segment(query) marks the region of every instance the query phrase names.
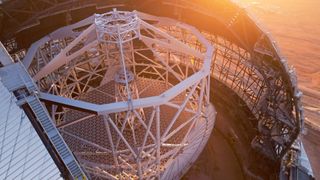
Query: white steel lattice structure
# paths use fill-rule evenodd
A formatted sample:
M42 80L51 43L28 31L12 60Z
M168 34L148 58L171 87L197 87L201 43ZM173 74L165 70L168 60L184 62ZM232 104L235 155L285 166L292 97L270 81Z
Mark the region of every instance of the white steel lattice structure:
M52 118L66 142L90 178L124 179L131 178L135 179L144 178L176 179L182 176L189 168L196 159L204 147L211 133L214 123L215 111L209 100L210 90L210 68L214 51L213 47L198 30L193 27L168 18L162 18L134 11L130 12L114 10L104 14L97 14L75 24L61 28L40 40L32 46L27 55L29 59L24 62L36 82L41 90L39 97L46 102L47 108Z
M195 169L203 171L209 170L210 178L217 179L216 174L222 174L225 179L234 179L225 175L241 176L232 173L232 169L240 169L246 179L256 178L267 179L299 179L302 172L306 176L312 175L311 165L302 164L307 159L301 141L301 132L304 128L304 113L301 101L302 94L298 87L294 69L289 66L271 34L242 7L229 0L210 1L206 0L122 0L112 1L90 0L57 0L53 1L41 0L9 0L0 4L0 39L4 46L0 48L0 79L2 83L17 100L16 104L22 108L54 161L64 179L100 179L143 174L147 167L151 170L145 176L152 176L157 173L158 164L166 164L166 170L162 167L160 176L169 179L167 169L177 172L171 178L179 177L189 165L184 166L177 158L173 161L164 158L155 164L157 155L151 153L152 146L144 146L150 151L141 151L143 156L149 159L154 166L147 166L143 159L137 159L142 138L133 139L132 132L139 138L147 130L148 122L153 119L146 144L159 139L160 153L172 148L184 150L198 145L194 159L201 150L205 141L214 121L208 121L206 130L200 132L193 144L183 143L163 143L154 130L158 109L160 117L160 134L170 135L171 131L161 129L169 125L163 123L180 113L172 127L177 129L175 139L180 142L184 130L176 127L183 119L193 121L191 113L201 113L210 119L212 111L205 113L208 104L208 92L206 88L210 88L210 102L214 104L218 114L215 130L201 156L184 178L191 177L189 173ZM0 173L9 179L18 175L13 173L20 164L11 162L27 162L20 154L14 153L5 161L0 161ZM5 153L15 152L16 143L8 143L7 136L19 138L22 134L10 128L2 128L0 132L2 143L9 146L1 147ZM220 150L229 146L237 157L233 161L228 159L233 152L225 151L226 156L221 160L232 163L234 167L224 167L225 163L220 163L215 160L224 157L217 153L208 153L207 150ZM208 60L212 50L205 39L216 48L210 64ZM211 65L211 80L210 87L205 74ZM113 7L128 11L137 10L136 12L114 12ZM215 139L229 141L225 146L221 146ZM188 157L184 151L179 151L177 157ZM112 151L110 140L119 148ZM119 128L123 138L119 138L115 127ZM201 163L202 157L214 164ZM6 127L8 117L0 119ZM195 118L195 124L206 118ZM111 171L117 159L118 168ZM127 144L122 140L129 136ZM309 133L306 137L315 138ZM37 159L35 155L27 158ZM169 166L170 162L178 162ZM212 169L216 164L220 167Z

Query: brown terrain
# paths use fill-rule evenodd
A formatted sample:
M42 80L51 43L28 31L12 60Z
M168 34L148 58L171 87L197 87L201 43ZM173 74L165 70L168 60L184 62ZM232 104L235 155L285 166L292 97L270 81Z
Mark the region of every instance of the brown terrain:
M291 65L295 68L298 78L298 85L304 95L302 100L305 114L305 129L303 137L303 141L311 163L316 179L320 179L320 95L320 8L320 0L239 0L242 5L247 8L256 19L269 31L270 31L280 48L283 56L287 58L289 65Z

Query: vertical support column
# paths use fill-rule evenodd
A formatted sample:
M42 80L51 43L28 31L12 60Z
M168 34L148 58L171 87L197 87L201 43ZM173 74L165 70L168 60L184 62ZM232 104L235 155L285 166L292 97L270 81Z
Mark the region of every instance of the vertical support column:
M155 109L156 107L156 140L157 144L156 155L157 171L157 178L160 179L160 171L161 173L160 166L161 163L160 154L161 156L160 151L161 144L160 127L160 106L156 106Z

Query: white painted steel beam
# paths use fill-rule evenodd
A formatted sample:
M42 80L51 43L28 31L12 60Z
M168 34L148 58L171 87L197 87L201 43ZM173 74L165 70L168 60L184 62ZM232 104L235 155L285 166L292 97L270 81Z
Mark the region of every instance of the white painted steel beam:
M95 26L93 25L91 25L85 30L75 39L66 47L44 67L33 77L36 81L40 80L40 79L54 71L58 68L67 63L71 60L70 57L74 57L67 54L75 45L84 39L87 35L93 31Z
M119 102L107 104L99 105L78 100L74 100L72 99L41 92L40 95L40 99L55 103L73 107L79 109L87 110L88 111L95 112L98 114L106 114L119 112L128 111L129 109L127 102ZM181 82L175 86L165 92L159 96L155 96L151 97L136 99L132 100L132 104L134 109L150 107L151 106L164 104L175 97L188 88L197 82L204 77L208 76L205 72L201 71L189 77L188 79Z

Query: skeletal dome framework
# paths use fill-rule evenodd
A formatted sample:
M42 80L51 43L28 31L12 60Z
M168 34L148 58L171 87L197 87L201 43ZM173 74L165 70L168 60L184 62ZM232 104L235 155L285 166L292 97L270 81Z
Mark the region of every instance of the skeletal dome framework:
M1 81L8 91L4 97L11 95L11 100L17 99L16 104L22 108L43 143L55 164L44 168L58 168L52 177L71 179L91 178L95 179L129 177L146 177L178 178L188 169L203 147L211 131L215 112L210 104L214 103L217 113L216 130L210 138L203 154L213 164L195 164L193 169L223 174L223 179L228 175L241 177L232 170L239 168L244 178L255 178L270 179L281 178L294 179L297 172L311 175L312 171L299 137L303 126L304 118L301 97L294 71L287 63L270 34L241 7L229 0L210 1L206 0L136 0L132 1L122 0L112 1L90 0L86 1L64 0L49 1L37 0L10 0L0 4L3 17L0 21L1 31L0 38L6 50L1 47L0 72ZM23 173L27 173L29 179L43 179L41 175L34 175L33 166L26 166L26 170L19 167L19 163L32 164L28 159L15 151L16 143L8 143L7 136L20 138L18 126L4 130L2 141L5 153L14 155L7 157L6 161L0 161L0 174L13 180L17 177L26 178ZM224 153L219 164L207 149L216 150L224 147L233 149ZM0 124L6 126L8 119L0 118ZM220 147L219 139L230 143ZM239 167L224 166L227 160L231 164ZM29 141L27 146L21 145L28 153ZM141 146L145 141L145 151L141 151ZM115 7L124 11L111 11ZM9 125L19 124L19 119ZM217 132L224 136L217 139ZM13 174L23 171L22 176ZM233 155L237 156L233 159L227 159ZM149 121L151 125L147 134ZM155 140L158 146L152 145ZM220 167L212 169L216 164ZM190 138L184 138L189 133ZM168 123L175 119L175 123ZM192 129L178 127L185 126Z
M88 19L77 24L57 30L57 37L37 48L40 54L48 45L60 51L61 45L69 44L59 54L48 61L42 56L35 56L33 67L34 79L39 81L41 91L60 96L61 100L47 94L47 100L53 103L49 109L55 123L70 148L89 177L117 178L152 178L175 179L181 177L189 168L202 150L210 135L215 120L215 110L209 101L210 67L213 51L212 45L194 27L166 18L161 18L137 12L114 11L103 14L96 14L93 21ZM73 30L78 27L84 28L80 33ZM70 43L66 42L69 38L74 38L74 34L78 34ZM71 26L73 31L67 33ZM87 112L95 112L96 116ZM152 25L146 22L152 20Z

